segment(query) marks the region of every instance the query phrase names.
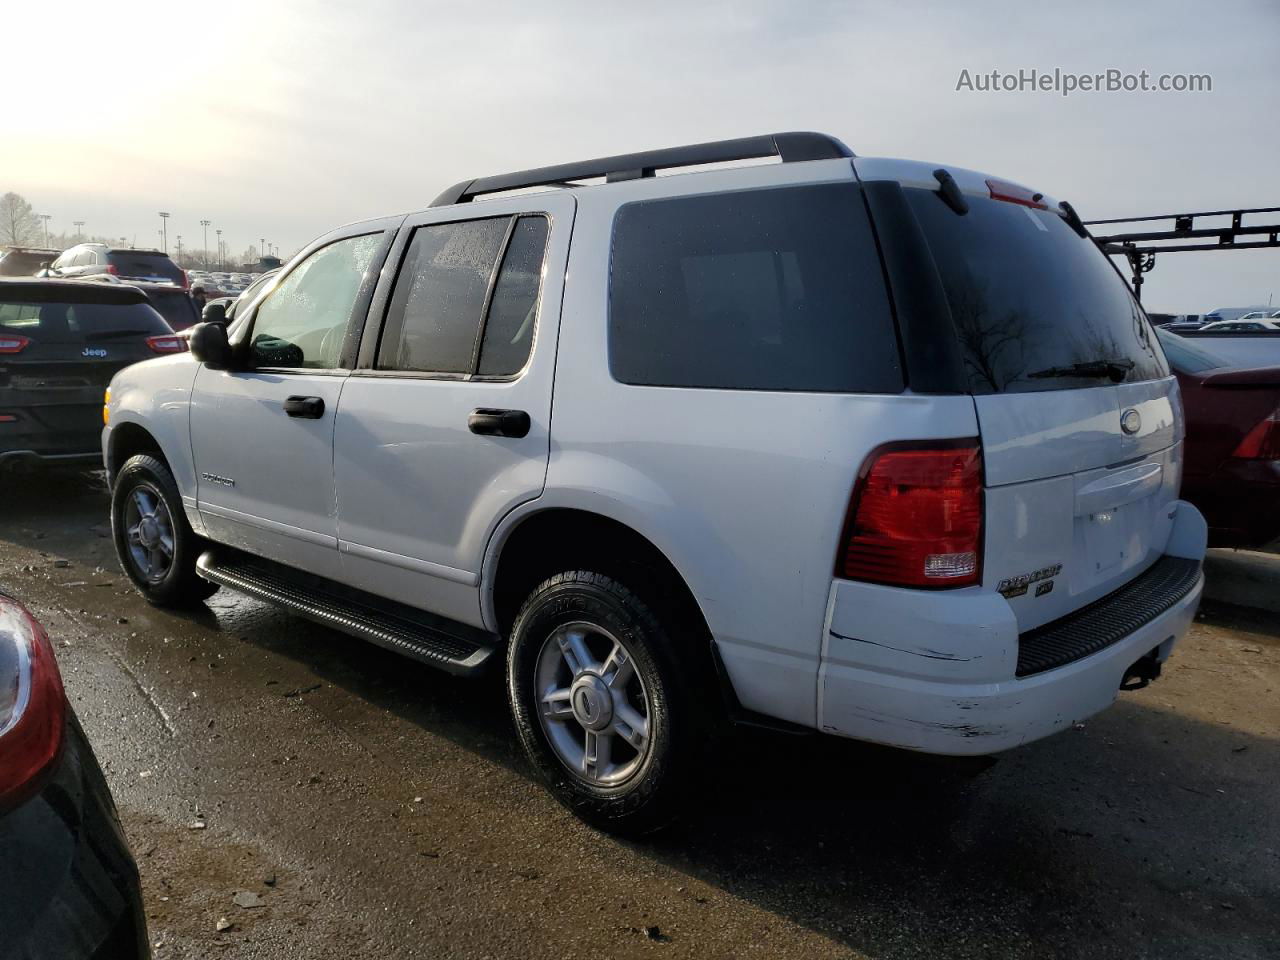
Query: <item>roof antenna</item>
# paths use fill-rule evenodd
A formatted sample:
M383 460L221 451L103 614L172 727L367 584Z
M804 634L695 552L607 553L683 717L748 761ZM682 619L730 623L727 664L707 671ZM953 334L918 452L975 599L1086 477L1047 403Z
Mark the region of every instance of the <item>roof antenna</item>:
M961 190L951 174L945 168L940 168L933 171L933 175L940 185L939 194L942 200L958 215L965 215L969 209L968 203Z

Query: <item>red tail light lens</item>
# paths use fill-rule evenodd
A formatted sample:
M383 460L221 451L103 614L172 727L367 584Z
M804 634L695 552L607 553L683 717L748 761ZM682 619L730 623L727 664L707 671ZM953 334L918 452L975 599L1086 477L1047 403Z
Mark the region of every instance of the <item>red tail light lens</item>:
M14 335L0 334L0 354L16 354L21 352L32 342L27 338Z
M180 284L181 288L185 289L189 289L190 285L190 280L186 270L180 270L181 277Z
M992 199L1013 203L1039 209L1048 209L1047 204L1043 202L1043 194L1019 185L995 179L988 179L986 182Z
M157 354L168 354L182 352L188 350L188 343L185 338L174 335L161 335L147 338L148 347Z
M1235 458L1255 460L1280 460L1280 408L1256 425L1241 442L1232 454Z
M0 594L0 810L19 803L37 788L40 776L54 764L61 748L66 714L65 695L53 651L46 632L23 607Z
M105 269L106 273L113 276L119 276L119 271L118 267L113 264L108 264Z
M959 587L980 583L983 509L982 464L981 449L977 439L890 445L872 454L864 466L854 493L836 572L838 577L906 587Z

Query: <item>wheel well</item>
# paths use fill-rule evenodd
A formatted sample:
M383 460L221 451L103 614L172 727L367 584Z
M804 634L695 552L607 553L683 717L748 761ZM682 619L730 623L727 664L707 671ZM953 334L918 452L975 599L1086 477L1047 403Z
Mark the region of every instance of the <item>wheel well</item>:
M508 537L499 555L494 584L494 609L502 635L507 635L526 597L539 583L556 573L572 569L589 569L617 578L639 593L649 602L679 616L691 618L708 642L706 646L709 655L710 632L689 586L664 553L642 535L624 524L597 514L569 509L554 509L537 513L522 522Z
M154 438L145 428L133 423L124 423L114 428L111 432L109 467L111 481L123 464L132 457L139 454L150 454L167 463L159 445Z

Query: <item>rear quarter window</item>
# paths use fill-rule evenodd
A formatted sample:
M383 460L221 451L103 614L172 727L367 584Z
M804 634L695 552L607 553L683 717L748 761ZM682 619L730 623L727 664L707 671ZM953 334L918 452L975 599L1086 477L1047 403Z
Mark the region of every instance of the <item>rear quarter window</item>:
M621 382L640 385L755 390L869 393L899 393L904 385L897 340L878 255L859 186L851 183L788 187L636 202L619 208L613 231L609 311L609 352L611 372Z

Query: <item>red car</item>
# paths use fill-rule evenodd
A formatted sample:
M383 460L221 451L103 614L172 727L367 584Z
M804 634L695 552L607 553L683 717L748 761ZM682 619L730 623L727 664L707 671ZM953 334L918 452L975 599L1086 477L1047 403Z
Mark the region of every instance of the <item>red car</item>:
M1158 335L1180 385L1186 416L1186 437L1182 496L1200 510L1209 524L1209 545L1220 547L1260 547L1280 538L1280 366L1238 369L1212 352L1212 348L1161 330Z

